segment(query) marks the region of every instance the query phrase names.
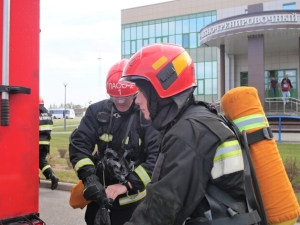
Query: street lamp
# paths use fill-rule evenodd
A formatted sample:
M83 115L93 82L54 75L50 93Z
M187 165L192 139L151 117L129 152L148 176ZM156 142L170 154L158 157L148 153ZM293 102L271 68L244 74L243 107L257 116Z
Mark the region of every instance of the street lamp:
M63 112L64 118L64 131L66 131L66 90L67 82L64 82L63 84L65 88L65 92L64 105L64 114Z

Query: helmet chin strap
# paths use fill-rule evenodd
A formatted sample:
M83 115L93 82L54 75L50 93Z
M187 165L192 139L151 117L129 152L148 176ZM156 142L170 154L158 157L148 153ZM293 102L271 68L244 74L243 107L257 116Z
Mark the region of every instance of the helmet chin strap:
M151 88L150 89L150 94L149 98L150 96L149 103L150 101L149 106L150 117L152 120L156 117L157 111L158 99L159 101L157 93Z

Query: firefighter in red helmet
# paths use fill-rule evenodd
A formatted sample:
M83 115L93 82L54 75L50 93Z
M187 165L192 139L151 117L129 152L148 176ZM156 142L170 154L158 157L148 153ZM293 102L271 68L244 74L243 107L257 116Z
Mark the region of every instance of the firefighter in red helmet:
M124 225L151 225L155 224L174 225L188 224L193 225L200 224L254 224L255 221L239 216L246 214L244 183L244 167L241 148L233 132L221 120L213 106L205 102L196 102L193 94L196 88L194 63L185 49L177 45L162 43L145 46L132 56L124 69L121 81L135 82L139 90L135 103L139 106L146 119L151 119L153 127L161 132L163 136L160 145L160 150L152 177L152 181L146 187L147 195L144 201L137 207L130 221ZM228 207L218 196L221 195L239 203L237 209ZM234 218L240 222L234 223L229 219ZM217 196L211 190L216 190ZM218 223L215 219L221 219Z
M70 159L80 180L84 182L84 199L92 201L87 206L85 217L86 225L91 225L98 224L100 209L101 201L106 198L114 200L110 213L111 225L122 225L129 220L133 212L137 206L145 197L145 186L150 182L158 150L157 139L158 132L152 128L150 121L145 120L140 112L139 108L134 102L138 90L134 83L125 81L119 82L124 67L129 60L123 59L112 66L108 72L106 80L106 88L109 98L93 104L89 106L77 129L72 134L70 138L69 151ZM93 155L96 145L98 151Z
M57 188L59 179L56 177L51 167L47 161L46 158L47 155L50 151L50 147L51 133L53 125L51 114L49 114L47 109L44 106L44 100L40 95L39 98L39 106L40 104L39 111L40 112L39 119L39 167L43 174L46 178L51 180L51 189L53 190Z

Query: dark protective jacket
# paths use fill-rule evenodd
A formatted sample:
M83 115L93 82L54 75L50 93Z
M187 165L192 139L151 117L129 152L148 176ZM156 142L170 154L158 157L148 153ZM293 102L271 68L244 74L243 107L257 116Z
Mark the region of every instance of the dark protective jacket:
M133 214L131 220L125 225L159 225L182 225L187 218L207 218L209 213L210 208L207 200L205 196L208 184L212 184L223 190L235 199L242 202L245 202L244 183L244 176L243 172L244 168L241 150L234 134L225 124L215 119L202 116L204 110L207 114L212 113L203 106L191 104L185 104L186 98L181 99L176 98L174 104L169 105L159 112L160 113L153 121L153 125L158 129L165 129L165 133L163 137L157 162L153 173L152 180L147 186L147 195L145 199L138 207ZM164 123L156 121L156 120L164 117L163 121L171 121L161 128ZM169 118L170 110L174 112L177 107L178 113L173 113L173 118Z
M40 113L39 118L39 143L40 147L47 148L49 153L49 148L51 137L51 133L53 126L53 121L50 113L48 113L48 110L42 105L40 105L40 110L39 108Z
M145 189L146 184L150 182L158 151L158 145L157 140L158 132L151 126L150 122L140 117L140 112L138 108L134 103L128 111L124 113L118 112L110 100L104 100L89 106L76 131L71 135L69 149L70 159L81 180L80 174L92 166L96 168L100 161L104 156L105 150L109 147L116 151L120 149L114 149L116 142L121 134L129 119L131 114L135 114L124 146L126 150L133 149L126 157L127 161L135 161L136 165L126 178L133 186L132 190L128 192L129 198L125 194L118 197L114 202L122 206L135 202L143 198L146 194ZM113 184L119 183L118 180L105 175L104 181L101 170L98 165L97 173L101 183L107 186ZM109 119L106 123L100 118L103 113L107 115L112 115L111 126L109 132ZM98 151L93 158L82 152L83 151L92 154L95 149L96 145ZM79 152L78 148L83 150ZM139 191L138 195L135 194Z

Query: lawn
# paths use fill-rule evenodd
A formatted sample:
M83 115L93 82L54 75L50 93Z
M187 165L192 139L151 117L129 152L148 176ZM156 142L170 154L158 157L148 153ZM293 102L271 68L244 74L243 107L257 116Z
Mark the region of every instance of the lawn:
M70 164L69 159L68 152L69 138L70 134L52 134L51 146L50 153L47 158L54 171L62 182L77 183L78 179L76 174ZM295 188L296 193L299 203L300 201L300 148L300 144L293 144L277 143L278 149L284 163L285 165L287 161L294 163L296 168L292 169L298 171L297 176L292 181L293 187L299 187L299 188ZM40 172L40 179L44 179L43 175ZM73 130L76 128L71 126L69 129ZM60 153L59 151L66 153L64 154ZM58 150L63 149L65 150Z

